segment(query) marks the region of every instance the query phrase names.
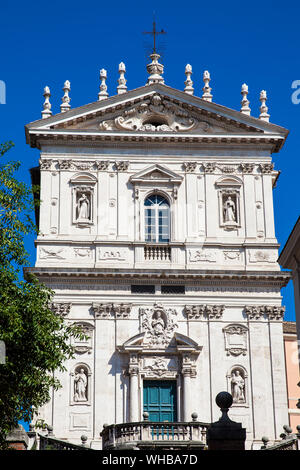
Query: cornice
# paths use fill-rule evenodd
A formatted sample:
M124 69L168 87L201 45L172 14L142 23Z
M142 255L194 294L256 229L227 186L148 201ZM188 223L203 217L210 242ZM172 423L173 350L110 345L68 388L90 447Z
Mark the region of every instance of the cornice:
M199 135L195 134L167 133L162 134L149 132L145 133L141 132L132 133L128 132L98 132L73 130L45 129L31 129L28 131L31 141L31 147L41 148L40 143L50 141L56 144L68 145L79 141L83 142L102 143L107 142L124 143L164 143L168 144L172 143L179 144L183 143L196 144L219 144L244 145L249 144L256 145L271 145L274 152L278 152L281 148L285 140L284 137L272 134L258 134L256 133L252 135L248 133L244 134L211 134Z
M283 287L288 283L291 278L291 273L282 271L261 272L255 271L248 272L242 271L223 271L201 270L186 270L176 269L172 270L150 269L115 269L105 268L101 269L89 268L60 268L28 267L23 269L25 278L30 272L40 278L63 278L76 279L83 278L113 280L118 279L123 279L130 282L134 279L144 279L148 280L151 278L156 280L175 279L181 282L190 281L196 281L201 284L210 283L214 281L219 282L239 283L242 285L249 285L249 282L258 285L262 283L270 285Z

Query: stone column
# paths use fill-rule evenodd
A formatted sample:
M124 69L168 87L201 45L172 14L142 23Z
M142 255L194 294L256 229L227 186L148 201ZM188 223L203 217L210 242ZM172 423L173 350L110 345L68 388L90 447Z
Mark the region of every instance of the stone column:
M191 375L190 370L185 369L187 370L183 370L183 421L190 421L190 416L191 416L189 411L190 407L190 388L191 384L190 383L191 379Z
M138 414L139 406L138 385L138 369L137 367L133 367L129 369L130 379L130 422L135 422L139 420Z

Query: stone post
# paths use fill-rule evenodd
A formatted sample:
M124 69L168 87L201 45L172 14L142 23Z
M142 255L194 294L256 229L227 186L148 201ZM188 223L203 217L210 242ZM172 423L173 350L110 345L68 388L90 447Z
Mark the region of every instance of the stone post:
M245 450L246 430L241 424L230 420L228 416L228 412L233 402L232 396L226 392L220 392L216 398L217 405L221 408L222 414L221 418L216 422L210 425L207 431L207 442L209 450Z
M25 430L22 425L19 424L16 428L12 429L10 433L6 436L6 442L8 443L9 447L15 450L27 450L29 442L29 439L27 434Z

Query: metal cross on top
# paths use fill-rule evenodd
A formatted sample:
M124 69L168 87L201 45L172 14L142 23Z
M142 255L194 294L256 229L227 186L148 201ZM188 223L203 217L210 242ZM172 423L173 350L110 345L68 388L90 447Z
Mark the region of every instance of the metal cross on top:
M166 32L162 29L161 31L157 31L156 28L156 23L154 19L153 24L153 30L150 32L143 32L143 34L149 34L153 35L153 52L155 55L156 51L156 35L162 34L166 34Z

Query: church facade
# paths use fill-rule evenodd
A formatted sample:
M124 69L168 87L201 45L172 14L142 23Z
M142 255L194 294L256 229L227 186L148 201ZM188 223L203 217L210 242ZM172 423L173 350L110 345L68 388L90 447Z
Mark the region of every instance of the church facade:
M272 192L279 174L272 162L272 154L280 151L289 131L270 123L265 92L261 93L260 117L250 116L247 85L242 86L242 109L238 111L213 103L209 73L205 71L202 97L194 96L191 67L187 66L184 92L164 84L162 67L157 54L152 54L147 85L127 91L124 64L120 64L120 77L116 95L108 98L105 69L100 72L101 84L97 102L70 110L69 97L70 84L66 81L60 113L52 115L49 88L45 88L45 101L41 119L26 126L27 144L40 150L40 165L32 174L41 187L39 222L40 233L36 241L37 256L35 268L28 268L55 292L52 308L68 322L81 325L88 336L87 340L74 342L75 357L66 363L67 372L56 374L63 386L40 411L40 417L52 426L55 437L76 443L84 433L92 447L101 448L101 433L104 424L139 422L146 416L153 422L190 422L192 413L197 413L199 420L210 424L221 416L214 397L221 391L229 391L234 398L229 418L242 423L247 432L247 448L260 447L263 434L276 442L288 417L282 323L284 313L280 290L289 280L288 274L281 272L277 262L278 244L275 234Z

